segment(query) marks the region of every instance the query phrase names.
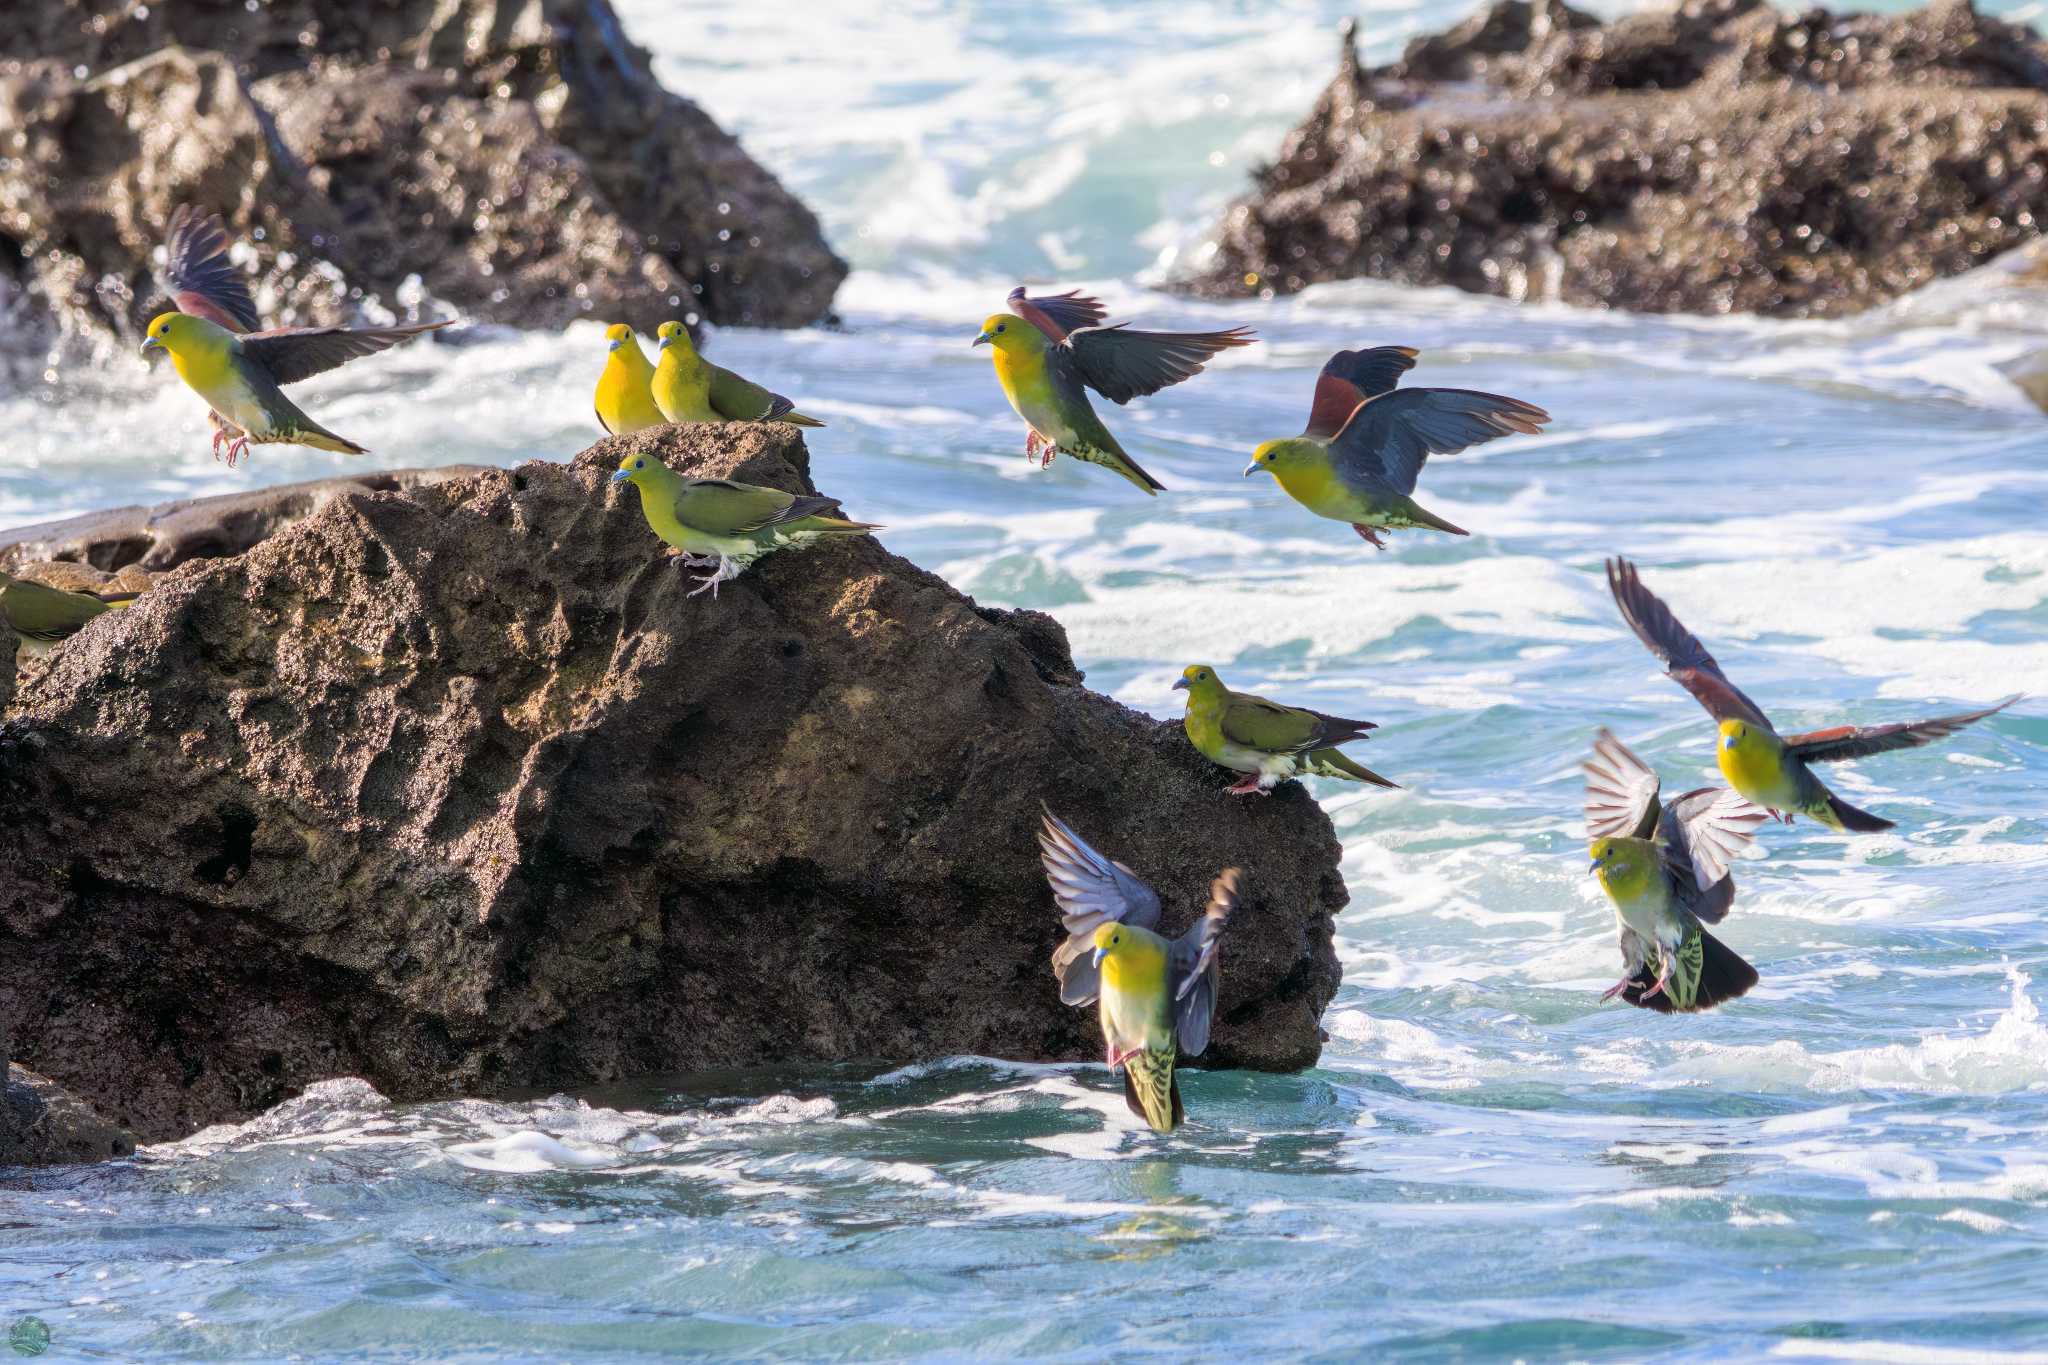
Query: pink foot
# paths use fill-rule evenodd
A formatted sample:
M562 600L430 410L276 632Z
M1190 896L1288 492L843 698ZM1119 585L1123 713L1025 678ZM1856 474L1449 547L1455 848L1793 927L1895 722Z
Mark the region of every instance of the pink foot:
M1669 980L1668 971L1661 975L1651 988L1643 992L1639 999L1645 1001L1664 993Z
M1226 793L1239 796L1252 794L1269 795L1270 791L1261 785L1260 777L1255 774L1246 777L1226 789Z
M1363 539L1382 552L1386 547L1385 543L1381 540L1376 529L1365 525L1354 523L1352 529Z
M1107 1064L1113 1069L1120 1067L1130 1058L1136 1055L1141 1049L1137 1047L1132 1047L1119 1052L1112 1047L1106 1050Z
M1603 1003L1613 999L1622 994L1635 978L1631 976L1622 979L1606 990L1600 998Z
M231 469L236 467L239 458L247 452L249 445L249 438L245 435L236 438L229 445L226 452L225 463Z

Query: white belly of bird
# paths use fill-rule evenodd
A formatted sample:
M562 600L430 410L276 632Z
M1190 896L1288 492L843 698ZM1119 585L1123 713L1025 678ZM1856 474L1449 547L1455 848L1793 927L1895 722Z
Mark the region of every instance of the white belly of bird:
M1288 754L1276 755L1235 745L1225 740L1218 761L1223 766L1238 772L1259 774L1261 788L1269 788L1294 775L1297 765L1296 755Z
M1080 442L1072 429L1051 405L1013 399L1013 407L1026 422L1041 435L1064 447L1078 446Z
M1668 883L1658 880L1653 883L1653 890L1640 897L1615 901L1616 913L1625 924L1638 935L1667 949L1675 948L1683 937L1683 930L1673 909Z
M809 531L786 534L778 533L766 538L721 536L697 531L686 526L687 542L682 548L691 553L718 555L730 560L738 567L745 568L766 555L785 549L801 548L821 539L823 532Z
M204 394L212 408L254 440L269 431L270 422L255 394L236 379L217 391Z

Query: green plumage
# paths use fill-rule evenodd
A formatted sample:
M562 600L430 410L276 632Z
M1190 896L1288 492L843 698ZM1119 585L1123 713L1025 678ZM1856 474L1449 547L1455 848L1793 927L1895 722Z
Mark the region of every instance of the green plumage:
M62 590L0 572L0 609L18 636L34 644L46 646L68 638L101 614L132 599L133 593L105 599L89 594Z

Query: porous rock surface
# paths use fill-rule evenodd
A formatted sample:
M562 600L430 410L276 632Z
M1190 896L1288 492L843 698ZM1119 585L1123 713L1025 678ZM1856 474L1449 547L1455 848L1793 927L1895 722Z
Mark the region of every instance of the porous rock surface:
M1338 76L1196 258L1188 288L1217 296L1295 291L1320 281L1361 277L1632 310L1812 316L1845 315L1979 265L2042 234L2038 215L2048 198L2048 47L2029 27L1982 16L1959 0L1900 15L1790 13L1761 0L1690 0L1675 10L1632 14L1604 24L1558 0L1505 0L1445 33L1414 40L1396 64L1364 69L1347 29Z
M768 557L712 599L661 553L630 490L606 479L626 452L649 452L686 471L809 490L808 457L794 428L660 428L599 443L569 465L532 463L394 491L347 490L242 554L169 566L134 607L96 619L23 683L0 733L0 1000L20 1057L150 1140L261 1111L322 1077L361 1076L397 1100L563 1088L671 1069L846 1058L892 1063L965 1052L1038 1059L1100 1056L1092 1013L1060 1005L1048 963L1059 925L1033 844L1042 800L1161 888L1169 933L1190 923L1220 867L1245 867L1251 895L1227 935L1211 1064L1292 1069L1318 1056L1320 1012L1338 983L1330 920L1345 899L1332 826L1300 787L1239 801L1179 732L1085 689L1057 623L1038 613L984 609L868 538Z
M670 316L750 325L804 325L824 317L846 268L825 243L815 217L692 102L661 87L606 0L269 0L257 7L235 0L29 0L0 19L0 311L15 357L34 361L131 341L164 300L152 281L151 257L177 204L221 212L253 250L253 281L269 325L317 325L452 310L469 319L551 329L579 317L629 321L648 330Z

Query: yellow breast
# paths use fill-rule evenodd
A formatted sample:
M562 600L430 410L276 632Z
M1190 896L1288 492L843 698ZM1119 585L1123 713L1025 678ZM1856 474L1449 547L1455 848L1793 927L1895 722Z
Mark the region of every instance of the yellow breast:
M596 389L595 406L606 426L615 434L633 432L661 424L666 420L653 401L649 388L652 373L643 356L636 367L622 349L611 353Z
M650 387L653 399L667 420L675 422L716 422L723 419L709 401L710 379L709 367L700 357L680 357L677 347L671 346L663 355L661 363L657 366Z
M1780 750L1753 734L1731 749L1724 741L1716 745L1717 764L1730 786L1749 800L1768 807L1783 809L1794 802L1795 798Z

